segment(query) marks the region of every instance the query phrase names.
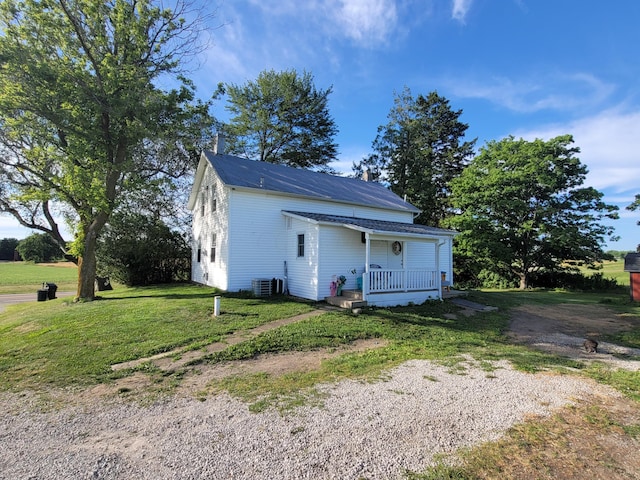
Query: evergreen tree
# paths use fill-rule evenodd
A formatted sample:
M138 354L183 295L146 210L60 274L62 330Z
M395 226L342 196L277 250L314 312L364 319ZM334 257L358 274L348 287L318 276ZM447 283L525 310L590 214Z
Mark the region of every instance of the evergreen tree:
M379 127L377 136L373 143L374 154L355 166L356 171L366 168L383 172L382 179L388 181L393 192L406 199L422 211L416 219L416 223L438 226L452 213L450 202L450 181L459 176L473 153L475 141L463 141L468 125L459 121L463 110L452 110L447 99L434 92L414 98L409 89L405 88L401 94L395 96L394 105L388 116L389 121L386 125Z

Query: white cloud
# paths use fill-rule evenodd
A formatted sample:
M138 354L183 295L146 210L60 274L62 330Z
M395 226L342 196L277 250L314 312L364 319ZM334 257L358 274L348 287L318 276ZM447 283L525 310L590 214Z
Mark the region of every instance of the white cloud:
M626 112L615 109L604 111L596 115L580 119L561 125L554 125L532 131L513 133L517 137L522 137L526 139L541 138L546 139L565 134L573 134L575 145L581 148L580 158L582 163L588 166L589 172L587 179L588 184L598 189L610 189L614 193L640 193L640 163L637 158L640 150L640 111Z
M613 85L604 82L592 75L584 73L565 74L561 73L549 73L542 75L530 75L535 79L514 80L503 77L494 77L485 82L463 81L455 79L445 80L449 89L457 96L464 98L474 98L487 100L513 111L527 113L547 110L566 111L574 111L578 109L591 108L600 104L610 97L615 89Z
M453 0L452 5L452 18L462 23L464 23L467 14L472 4L472 0Z
M396 29L398 22L398 14L394 0L390 0L340 0L328 3L329 19L336 22L345 36L359 43L368 45L386 42L390 36Z

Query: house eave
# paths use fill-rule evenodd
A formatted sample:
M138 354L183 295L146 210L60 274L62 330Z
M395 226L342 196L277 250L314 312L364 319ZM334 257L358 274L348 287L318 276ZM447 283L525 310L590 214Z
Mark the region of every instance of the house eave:
M190 194L189 198L187 202L187 208L192 211L196 203L199 189L203 179L205 170L206 170L208 163L203 152L200 158L194 179L193 185Z
M282 211L282 215L317 225L327 225L345 228L361 232L380 238L407 239L407 240L437 242L442 240L446 237L452 238L456 236L458 232L440 229L438 232L426 232L422 233L416 232L405 232L391 228L387 229L381 229L371 228L361 225L356 225L352 223L345 223L338 221L330 221L319 219L310 218L304 215L289 211ZM413 226L413 223L407 223L406 226ZM369 219L357 219L365 222ZM388 222L391 223L400 223L398 222Z

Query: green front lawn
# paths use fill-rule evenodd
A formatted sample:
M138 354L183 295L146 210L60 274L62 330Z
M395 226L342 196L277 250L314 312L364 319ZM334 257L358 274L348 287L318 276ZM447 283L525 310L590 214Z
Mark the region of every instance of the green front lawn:
M254 298L222 294L221 316L212 318L214 289L193 285L170 285L145 288L121 288L105 293L95 302L72 303L68 298L10 306L0 317L0 389L17 389L50 385L62 387L108 382L115 375L110 368L112 364L145 357L177 348L194 349L222 340L229 334L312 310L315 305L282 297ZM358 339L377 338L384 340L385 346L362 353L349 353L326 362L317 371L298 373L287 379L266 377L230 380L223 387L235 394L255 398L274 390L291 392L309 387L316 383L347 377L375 377L385 370L409 359L428 359L455 364L467 353L479 361L507 359L520 369L528 371L572 366L608 383L622 385L626 393L640 397L640 380L637 373L608 376L600 370L591 371L579 363L511 344L502 335L509 322L509 308L525 303L603 303L627 315L640 316L640 307L629 303L625 294L583 294L560 292L475 292L469 298L500 307L498 312L479 313L470 317L446 318L458 307L448 302L432 302L419 306L388 309L369 309L357 317L346 311L330 312L266 332L200 360L209 363L250 358L258 354L297 351L348 344ZM639 329L618 340L633 344L638 338Z
M69 298L9 306L0 316L0 389L12 389L46 385L65 386L94 384L109 380L112 364L145 357L177 347L194 348L221 340L224 336L239 330L252 328L267 322L300 314L313 309L309 304L282 299L260 299L225 296L221 303L222 316L212 318L214 289L192 285L171 285L159 287L139 288L123 288L101 293L101 298L93 302L73 303Z

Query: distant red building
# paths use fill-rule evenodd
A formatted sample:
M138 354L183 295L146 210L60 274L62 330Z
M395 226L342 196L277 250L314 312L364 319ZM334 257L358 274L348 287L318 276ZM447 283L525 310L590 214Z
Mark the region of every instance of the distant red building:
M625 256L625 262L624 271L630 272L630 293L632 301L640 301L640 253L630 253Z

